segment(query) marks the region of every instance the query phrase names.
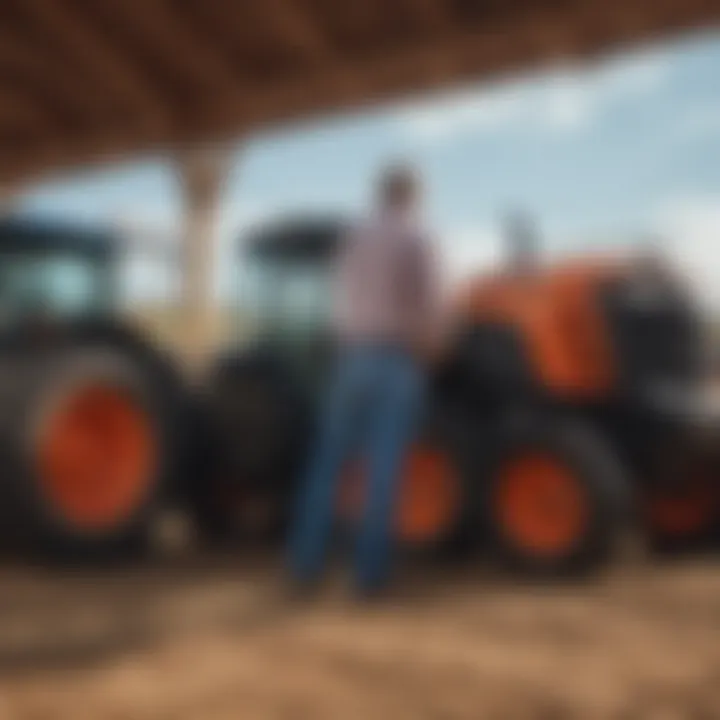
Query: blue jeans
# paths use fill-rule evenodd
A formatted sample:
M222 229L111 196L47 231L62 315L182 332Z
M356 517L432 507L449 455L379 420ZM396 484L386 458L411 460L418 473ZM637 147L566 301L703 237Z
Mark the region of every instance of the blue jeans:
M349 348L340 360L320 422L319 435L299 501L289 549L290 572L298 582L312 582L322 573L332 530L336 502L342 471L347 459L358 451L364 452L368 474L365 507L356 542L355 579L359 590L371 590L381 586L390 578L393 522L399 483L405 452L414 432L423 396L423 373L415 359L398 348L368 345Z

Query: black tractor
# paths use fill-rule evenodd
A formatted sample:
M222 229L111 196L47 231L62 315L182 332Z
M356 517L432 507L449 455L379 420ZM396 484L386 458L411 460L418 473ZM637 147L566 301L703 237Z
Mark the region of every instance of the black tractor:
M218 541L255 541L283 537L306 463L318 413L336 350L331 325L333 261L343 240L346 221L333 217L304 216L266 224L238 239L236 305L241 312L236 323L240 331L233 347L218 360L209 377L205 413L204 481L195 485L193 505L205 537ZM468 524L467 482L472 461L470 427L456 406L433 397L406 463L396 529L400 543L409 550L426 552L460 546ZM362 449L350 459L337 501L339 528L351 527L362 506L364 489Z
M150 339L118 318L120 239L108 232L97 232L81 227L11 217L0 220L0 451L3 469L0 485L0 534L4 544L64 558L108 557L142 547L159 503L176 473L182 421L182 395L178 373Z

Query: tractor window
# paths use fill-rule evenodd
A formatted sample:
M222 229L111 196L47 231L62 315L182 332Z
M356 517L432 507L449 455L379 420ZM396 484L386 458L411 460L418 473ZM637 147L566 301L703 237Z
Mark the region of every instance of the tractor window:
M24 313L41 311L59 315L70 315L105 309L109 303L112 293L112 279L106 270L106 263L95 259L72 255L38 254L4 256L0 265L0 310L4 316L9 317Z
M242 305L247 309L255 325L262 331L278 331L291 334L304 333L326 327L330 318L330 271L327 263L295 263L251 258L248 262Z

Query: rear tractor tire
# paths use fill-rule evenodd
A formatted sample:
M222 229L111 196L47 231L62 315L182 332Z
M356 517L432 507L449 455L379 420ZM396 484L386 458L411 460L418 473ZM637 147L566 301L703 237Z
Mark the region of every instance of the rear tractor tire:
M448 557L462 553L471 547L473 513L471 436L463 415L438 404L430 407L406 456L400 481L394 525L396 541L402 551L415 555ZM364 460L358 459L349 463L338 501L338 513L341 526L347 530L356 526L362 516L367 491Z
M679 446L674 454L676 462L664 463L666 482L655 483L646 493L645 504L645 530L650 551L663 556L676 556L709 549L717 543L720 518L720 461L714 452L685 454Z
M285 367L274 358L261 352L252 352L219 363L209 380L204 403L197 411L197 439L200 447L193 472L194 480L188 492L190 510L201 540L210 545L231 545L242 544L263 545L275 543L284 535L299 476L307 451L311 412Z
M117 351L76 347L17 362L17 358L5 358L0 375L0 454L3 464L3 477L0 483L0 533L11 543L47 558L80 559L105 559L125 556L142 548L161 496L162 479L170 456L160 409L143 369Z
M481 472L484 495L480 510L491 548L505 568L533 578L571 577L589 574L609 561L618 547L630 509L629 488L622 469L613 451L593 428L573 418L528 417L502 424Z

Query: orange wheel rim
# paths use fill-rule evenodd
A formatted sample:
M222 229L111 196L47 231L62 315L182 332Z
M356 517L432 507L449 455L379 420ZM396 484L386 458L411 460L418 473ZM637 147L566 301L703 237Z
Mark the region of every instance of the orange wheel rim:
M395 522L396 534L400 540L409 544L428 542L440 536L450 528L457 514L460 488L458 475L447 455L438 449L419 445L412 448L405 461ZM348 519L358 518L365 501L366 486L363 468L358 464L348 470L341 495L340 508L341 514Z
M575 547L586 526L588 519L587 497L571 468L549 454L538 452L523 455L505 462L501 470L496 499L496 508L501 529L509 540L518 548L542 556L555 556L567 554Z
M87 386L74 391L54 409L44 429L39 449L39 478L41 487L53 509L69 524L80 529L105 529L120 523L130 515L146 493L156 463L156 451L151 425L145 411L127 394L115 388L102 386Z
M649 497L648 508L648 515L650 524L652 528L666 535L679 538L689 536L704 531L709 528L715 517L717 504L717 498L712 484L704 478L697 478L688 482L685 486L673 491L657 492Z
M434 448L419 446L411 451L406 460L402 481L397 520L397 531L400 538L409 542L419 542L441 536L451 525L456 515L459 502L459 484L456 472L446 454Z

